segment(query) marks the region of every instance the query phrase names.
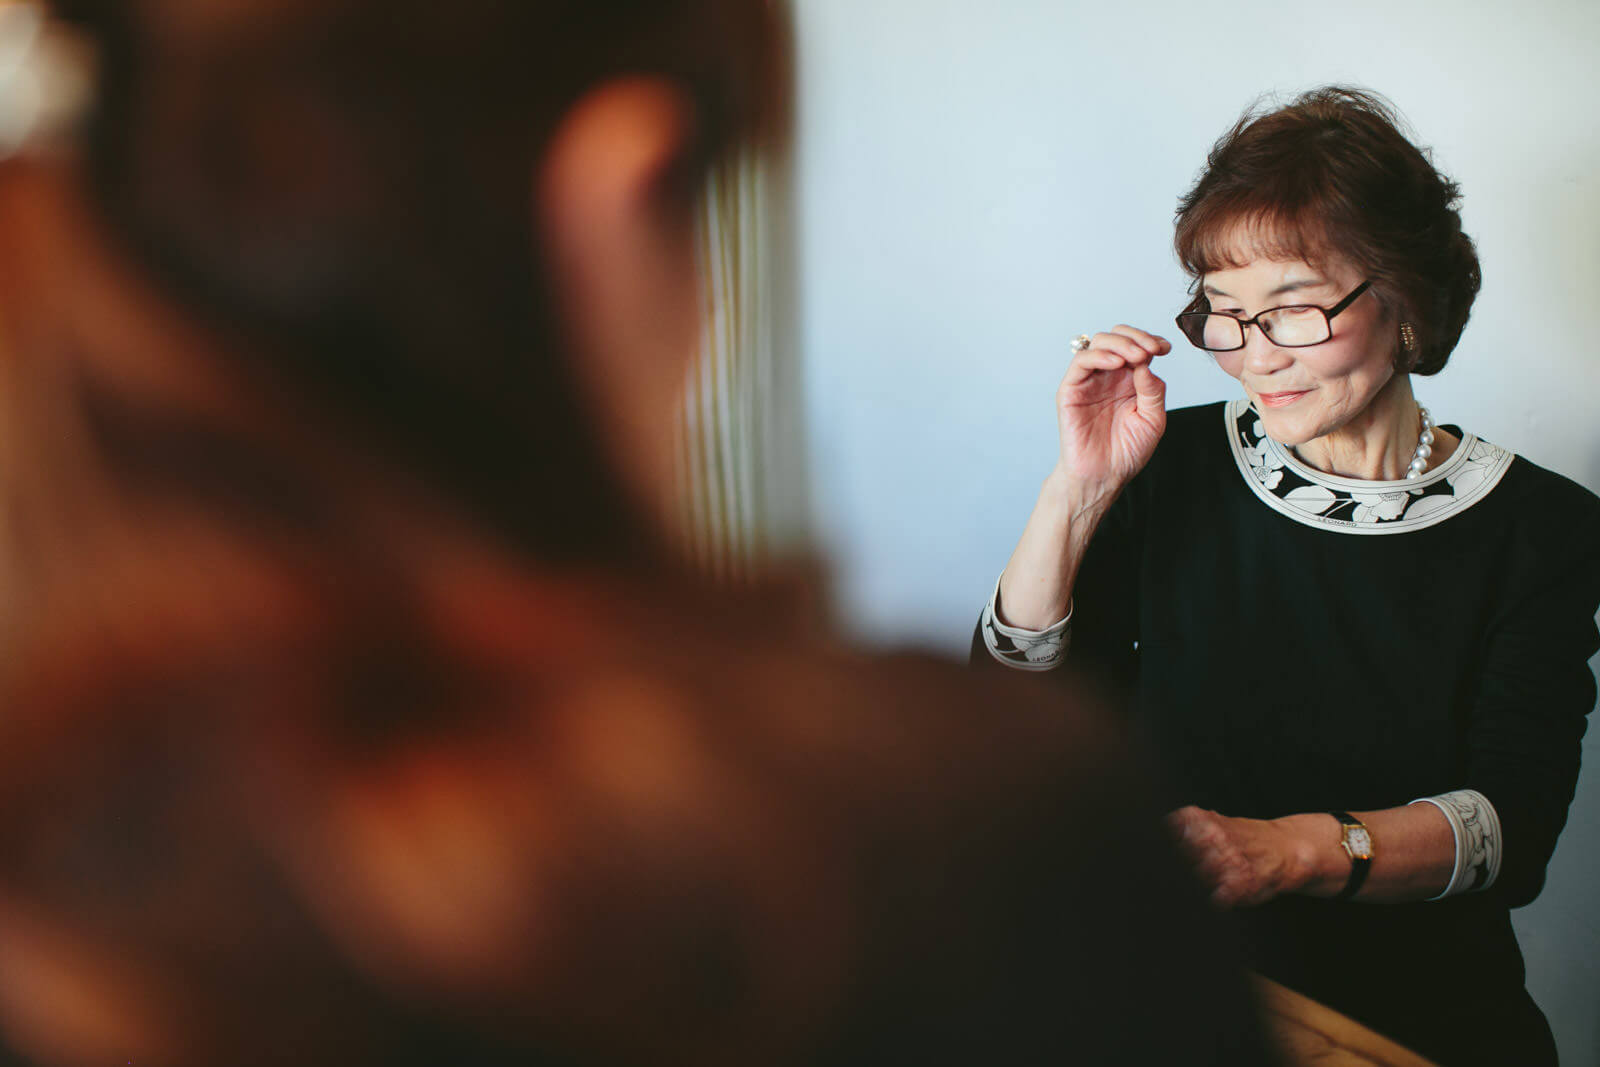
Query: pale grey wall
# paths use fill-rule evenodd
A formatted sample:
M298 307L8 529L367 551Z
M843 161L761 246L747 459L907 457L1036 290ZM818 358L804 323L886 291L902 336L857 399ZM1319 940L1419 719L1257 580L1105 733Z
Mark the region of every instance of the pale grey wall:
M1465 223L1480 245L1486 285L1452 367L1417 390L1436 414L1600 489L1600 359L1594 347L1600 292L1600 129L1600 3L1590 0L1518 4L1389 0L1294 8L1258 0L1214 4L1035 0L796 0L801 82L796 172L799 345L804 386L803 436L813 525L838 567L837 595L865 638L963 653L976 612L1012 546L1054 449L1051 397L1073 335L1123 321L1165 329L1184 298L1185 280L1170 254L1170 213L1213 140L1256 94L1340 80L1388 93L1466 191ZM1543 899L1518 915L1536 995L1553 1018L1568 1065L1600 1065L1600 771L1590 767ZM1223 398L1236 387L1202 357L1184 348L1165 365L1175 406Z

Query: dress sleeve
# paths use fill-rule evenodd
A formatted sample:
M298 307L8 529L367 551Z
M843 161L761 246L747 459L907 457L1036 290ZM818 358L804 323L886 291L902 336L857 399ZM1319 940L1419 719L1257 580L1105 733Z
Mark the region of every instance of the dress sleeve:
M1136 677L1143 505L1146 495L1145 474L1139 476L1124 490L1095 533L1075 581L1069 615L1044 631L1025 631L1003 625L997 614L998 584L973 633L969 661L975 668L1050 671L1059 677L1097 676L1120 691L1127 691ZM1071 663L1073 672L1051 671L1063 663Z
M1468 730L1468 785L1488 798L1498 815L1505 842L1496 889L1513 908L1531 902L1542 889L1546 869L1574 796L1588 714L1595 706L1596 684L1588 662L1600 646L1594 615L1600 603L1600 501L1586 494L1581 507L1561 514L1562 530L1532 546L1537 563L1518 576L1529 578L1494 624L1486 646L1479 691Z
M1000 598L1001 580L997 580L995 589L981 616L971 655L976 656L980 639L993 659L1004 666L1023 671L1038 672L1053 670L1063 663L1070 643L1072 611L1070 605L1064 617L1041 631L1007 625L1003 620Z

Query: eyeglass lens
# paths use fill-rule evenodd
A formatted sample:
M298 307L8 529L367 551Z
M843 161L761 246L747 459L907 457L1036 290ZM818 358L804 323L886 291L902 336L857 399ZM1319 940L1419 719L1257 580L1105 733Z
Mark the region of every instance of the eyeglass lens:
M1255 321L1273 343L1290 347L1307 346L1321 343L1331 337L1330 325L1322 309L1315 307L1282 307L1263 312ZM1204 350L1225 351L1243 348L1246 342L1245 323L1234 316L1218 314L1192 313L1181 317L1182 327L1192 343Z

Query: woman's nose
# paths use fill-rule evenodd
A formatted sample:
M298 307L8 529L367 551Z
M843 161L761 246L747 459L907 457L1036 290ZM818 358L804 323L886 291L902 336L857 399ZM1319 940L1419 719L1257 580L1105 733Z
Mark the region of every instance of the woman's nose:
M1245 348L1243 354L1244 369L1255 375L1267 376L1287 368L1294 362L1292 353L1278 346L1255 324L1246 329Z

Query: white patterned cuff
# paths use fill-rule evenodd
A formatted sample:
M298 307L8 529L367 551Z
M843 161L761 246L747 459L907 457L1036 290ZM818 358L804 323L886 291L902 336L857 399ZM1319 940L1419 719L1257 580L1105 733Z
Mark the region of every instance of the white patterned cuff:
M1010 626L1000 621L998 614L1000 583L998 578L994 592L984 609L980 627L985 644L993 658L1008 667L1018 670L1040 672L1054 669L1064 661L1070 639L1072 611L1070 605L1066 617L1043 630L1031 630Z
M1498 878L1503 850L1503 842L1498 814L1486 796L1474 790L1460 790L1438 796L1419 799L1411 803L1428 803L1439 809L1451 824L1455 840L1455 864L1450 882L1434 900L1490 888Z

